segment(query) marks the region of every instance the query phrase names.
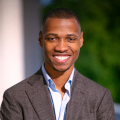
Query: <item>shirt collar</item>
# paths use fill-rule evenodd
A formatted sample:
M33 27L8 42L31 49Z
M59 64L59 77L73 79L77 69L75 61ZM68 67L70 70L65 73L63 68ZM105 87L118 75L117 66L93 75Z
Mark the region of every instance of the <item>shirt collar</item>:
M54 84L55 87L55 85L51 78L47 73L44 66L44 62L42 65L42 71L45 78L45 80L48 86L50 87L50 84ZM65 89L67 89L70 93L70 88L72 84L74 74L75 68L73 68L72 72L68 80L65 85Z

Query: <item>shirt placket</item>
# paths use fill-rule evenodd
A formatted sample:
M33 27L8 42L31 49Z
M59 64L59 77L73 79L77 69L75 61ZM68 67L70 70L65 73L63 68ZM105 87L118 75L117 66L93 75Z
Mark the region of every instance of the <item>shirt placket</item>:
M64 120L65 113L67 104L70 99L69 94L68 96L68 92L67 90L63 97L62 103L61 104L60 113L59 120Z

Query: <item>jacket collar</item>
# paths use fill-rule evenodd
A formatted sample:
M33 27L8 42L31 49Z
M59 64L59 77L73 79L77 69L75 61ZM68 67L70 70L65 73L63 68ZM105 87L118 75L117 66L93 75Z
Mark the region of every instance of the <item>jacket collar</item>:
M55 120L54 110L53 109L51 99L50 97L48 88L42 73L41 68L39 71L28 80L28 84L30 84L30 87L26 90L26 94L27 94L30 101L34 109L40 120L47 120L47 119L51 120Z
M66 113L66 115L65 120L77 120L79 116L82 109L83 104L87 96L87 93L85 87L85 80L83 79L85 79L80 73L79 74L77 70L75 70L75 74L73 80L71 95L71 98L67 106Z
M49 91L46 83L42 73L42 72L41 68L39 71L28 80L28 84L30 84L30 87L26 90L26 94L27 94L33 107L39 118L41 120L41 119L46 120L49 118L49 120L55 120L55 116L54 111L51 100L49 93ZM85 82L84 77L76 70L75 70L71 91L71 98L69 102L68 103L66 111L66 115L65 120L74 120L78 119L78 117L82 108L82 107L87 95L86 96ZM74 115L73 113L74 110Z

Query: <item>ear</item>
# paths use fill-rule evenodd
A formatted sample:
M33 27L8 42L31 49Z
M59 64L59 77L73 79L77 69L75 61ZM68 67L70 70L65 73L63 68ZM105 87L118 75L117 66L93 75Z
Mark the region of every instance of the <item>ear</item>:
M80 49L83 45L83 40L84 42L83 36L83 32L82 30L80 37Z
M42 48L43 46L43 39L42 41L43 38L41 30L39 33L39 39L38 37L39 44Z

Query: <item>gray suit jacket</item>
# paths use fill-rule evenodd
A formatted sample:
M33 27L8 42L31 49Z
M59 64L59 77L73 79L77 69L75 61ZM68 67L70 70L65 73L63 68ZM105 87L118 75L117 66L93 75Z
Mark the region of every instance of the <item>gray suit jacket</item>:
M0 120L3 120L1 113L1 110L0 113Z
M51 101L48 88L43 76L41 69L37 72L37 73L7 90L4 94L3 102L2 103L1 108L1 112L4 120L55 120L55 116L53 107ZM75 70L71 91L71 98L67 106L65 120L115 120L114 108L112 99L109 90L101 86L87 78L82 75Z

